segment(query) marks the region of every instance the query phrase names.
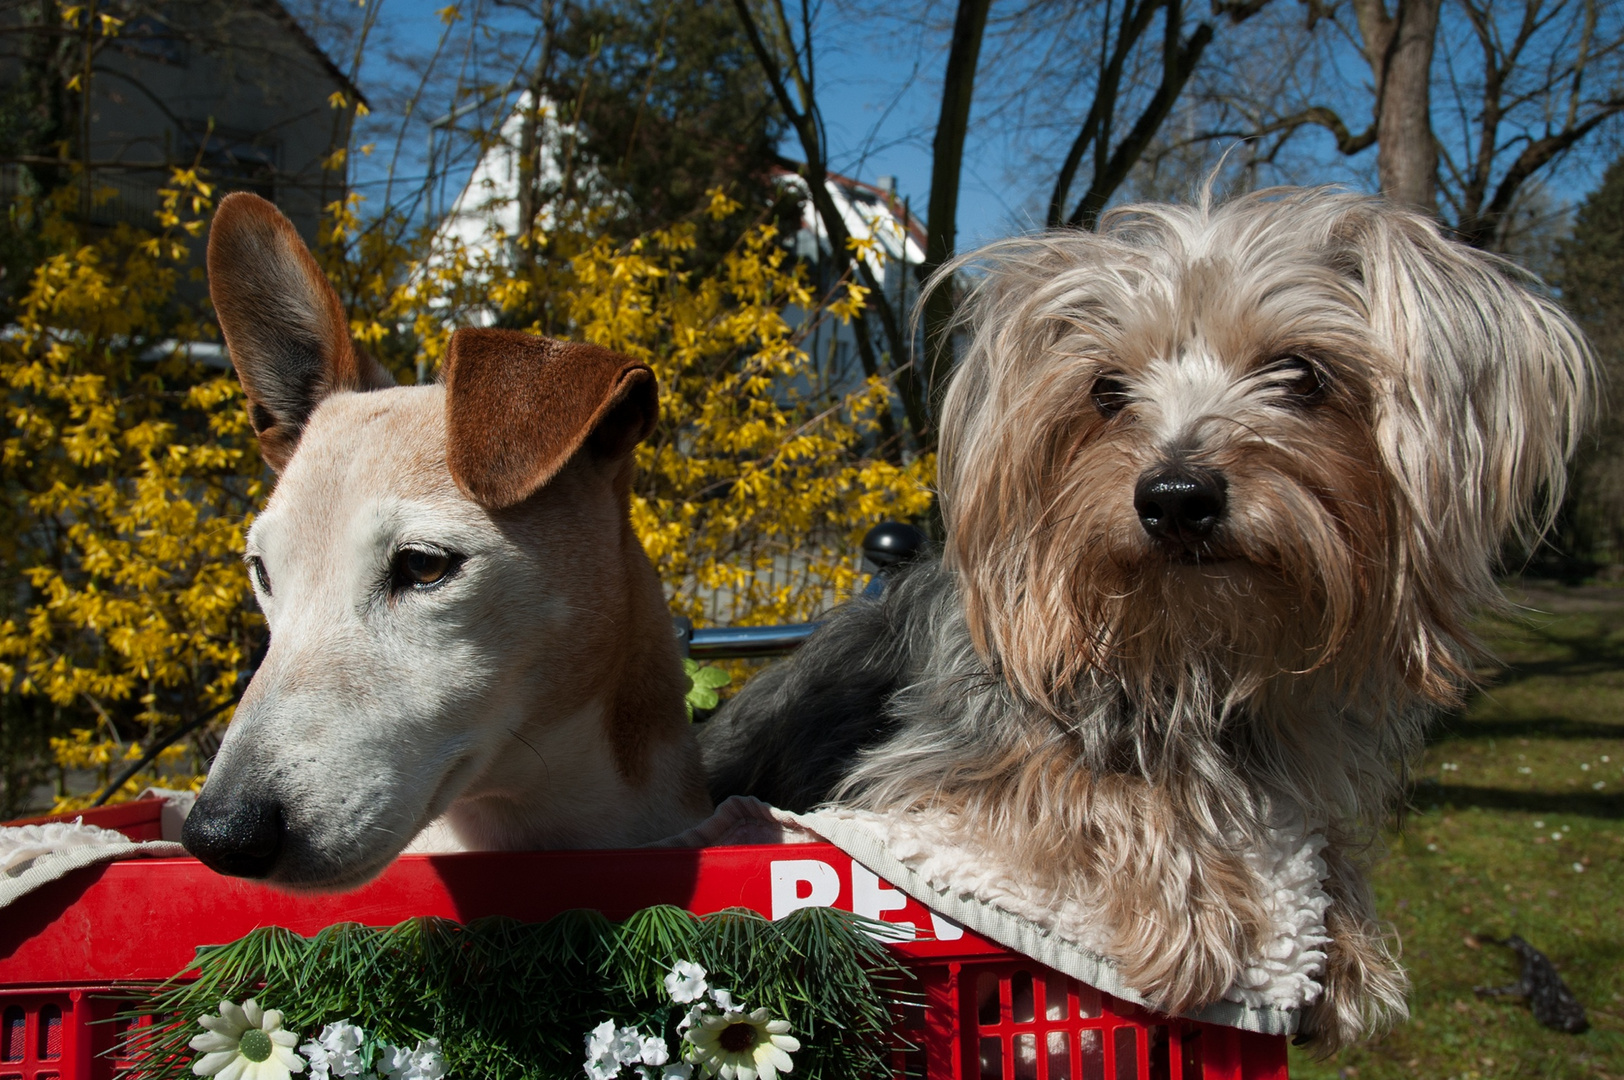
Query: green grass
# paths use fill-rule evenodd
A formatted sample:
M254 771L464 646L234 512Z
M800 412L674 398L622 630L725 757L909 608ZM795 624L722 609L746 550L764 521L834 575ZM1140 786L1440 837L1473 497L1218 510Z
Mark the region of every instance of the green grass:
M1406 1077L1470 1080L1495 1077L1624 1078L1624 588L1566 588L1532 585L1509 590L1527 610L1515 621L1488 620L1479 628L1485 642L1506 665L1459 715L1440 725L1418 772L1409 812L1388 839L1389 849L1375 874L1380 913L1396 928L1413 983L1410 1022L1380 1040L1320 1062L1294 1050L1290 1070L1299 1080L1344 1077L1366 1080ZM1590 1015L1591 1031L1575 1037L1541 1028L1517 998L1478 999L1472 988L1514 982L1517 969L1509 950L1477 942L1474 935L1502 936L1517 932L1548 955Z

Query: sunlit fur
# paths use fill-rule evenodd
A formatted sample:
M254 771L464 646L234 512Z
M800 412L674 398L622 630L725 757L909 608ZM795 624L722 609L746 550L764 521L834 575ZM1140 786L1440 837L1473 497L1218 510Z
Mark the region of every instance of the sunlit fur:
M1560 498L1565 465L1589 408L1589 350L1563 312L1511 266L1443 238L1432 222L1374 199L1327 189L1264 191L1223 204L1133 206L1107 215L1096 232L1059 232L995 243L943 271L974 283L962 307L962 354L942 411L940 484L947 534L941 569L925 568L894 592L872 633L899 634L913 644L811 649L758 691L745 690L705 749L713 776L726 775L724 742L755 747L758 771L773 767L765 746L798 747L777 729L836 722L792 701L865 663L892 663L880 734L855 732L837 781L817 798L884 811L935 807L1041 880L1095 904L1119 930L1112 951L1129 982L1170 1010L1216 1001L1255 954L1265 922L1256 879L1239 856L1272 825L1296 821L1328 835L1331 946L1324 991L1302 1026L1327 1051L1404 1016L1405 979L1385 943L1359 863L1382 817L1394 807L1429 713L1458 702L1470 679L1472 611L1499 601L1492 570L1507 532L1537 533ZM1228 482L1228 508L1203 548L1170 553L1150 538L1134 507L1135 484L1150 471L1180 463L1218 471ZM1295 394L1279 363L1306 359L1320 374L1314 395ZM1124 389L1119 412L1097 409L1092 393L1103 375ZM828 636L858 629L856 614L838 617Z

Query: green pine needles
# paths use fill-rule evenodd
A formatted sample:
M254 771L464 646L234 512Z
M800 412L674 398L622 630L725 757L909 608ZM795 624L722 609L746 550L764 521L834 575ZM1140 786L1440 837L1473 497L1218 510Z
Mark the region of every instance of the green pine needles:
M125 1075L135 1080L180 1080L191 1075L190 1039L201 1032L199 1017L215 1012L220 1002L255 998L263 1008L282 1010L284 1027L308 1040L326 1024L346 1020L365 1028L371 1041L407 1046L438 1038L454 1080L580 1080L587 1033L606 1020L663 1035L675 1054L683 1038L675 1026L686 1010L674 1005L662 982L678 961L697 963L738 998L789 1022L802 1047L794 1056L795 1078L838 1080L890 1076L897 1010L918 1001L907 985L912 976L871 933L881 924L830 908L803 908L776 922L742 908L699 917L672 906L643 909L619 925L591 911L570 911L538 925L498 917L462 924L435 918L412 919L387 929L340 923L308 939L277 927L262 928L230 944L199 949L195 980L167 982L124 1015L159 1017L151 1027L132 1029L118 1055L137 1062Z

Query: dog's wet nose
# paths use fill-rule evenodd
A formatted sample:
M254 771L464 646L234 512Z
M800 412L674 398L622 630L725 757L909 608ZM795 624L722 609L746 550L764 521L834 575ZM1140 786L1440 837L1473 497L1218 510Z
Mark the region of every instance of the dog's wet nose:
M1227 483L1222 475L1214 470L1191 466L1178 466L1148 472L1142 476L1135 489L1135 508L1144 529L1153 538L1187 545L1203 541L1210 536L1224 515L1227 503Z
M205 793L192 808L182 828L181 841L190 853L219 873L248 878L263 878L269 874L281 849L284 829L281 807L274 801L252 798L230 797L210 800Z

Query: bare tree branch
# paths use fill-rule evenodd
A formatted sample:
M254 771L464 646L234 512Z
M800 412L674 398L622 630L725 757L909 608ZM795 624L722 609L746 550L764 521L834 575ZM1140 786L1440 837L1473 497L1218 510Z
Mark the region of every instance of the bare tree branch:
M1186 40L1181 38L1181 0L1166 0L1164 15L1165 25L1161 83L1126 138L1120 143L1103 167L1097 165L1093 183L1068 218L1067 225L1091 227L1100 212L1140 158L1167 117L1213 36L1213 27L1208 23L1200 23ZM1103 142L1097 140L1096 146L1103 149Z

